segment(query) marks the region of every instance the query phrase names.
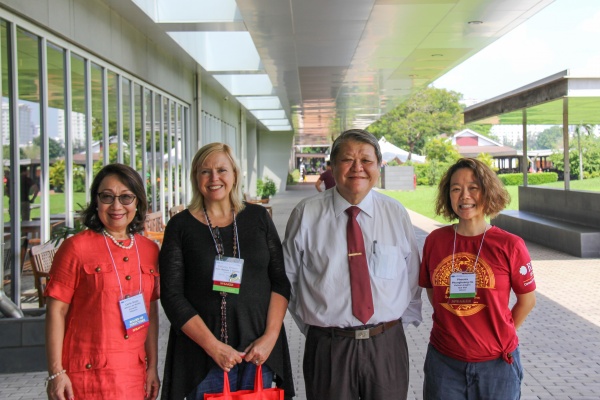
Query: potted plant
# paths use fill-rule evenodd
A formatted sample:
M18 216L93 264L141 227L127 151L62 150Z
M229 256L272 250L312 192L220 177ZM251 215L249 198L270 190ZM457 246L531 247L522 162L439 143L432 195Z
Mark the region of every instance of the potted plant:
M277 192L277 188L274 181L266 176L264 179L257 179L257 195L262 199L264 203L268 203L270 196L274 196Z

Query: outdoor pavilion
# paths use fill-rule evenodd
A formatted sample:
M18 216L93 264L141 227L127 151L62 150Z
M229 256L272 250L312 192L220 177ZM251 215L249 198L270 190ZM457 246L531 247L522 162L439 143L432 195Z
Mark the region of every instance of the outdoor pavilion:
M526 239L538 242L581 257L600 257L600 193L570 190L569 143L569 125L589 124L594 125L600 124L600 76L586 75L580 72L566 70L466 109L464 110L464 123L523 124L523 158L520 164L524 184L519 189L519 210L506 210L494 219L495 224ZM527 147L527 128L529 124L554 124L563 126L564 172L564 190L528 186L527 179L528 152Z

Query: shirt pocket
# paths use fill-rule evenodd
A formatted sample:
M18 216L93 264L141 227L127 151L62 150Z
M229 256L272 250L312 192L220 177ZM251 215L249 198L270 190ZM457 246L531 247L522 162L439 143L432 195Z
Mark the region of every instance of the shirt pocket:
M147 264L141 266L143 285L145 297L147 294L151 294L150 301L159 297L159 274L158 269L155 265Z
M88 288L96 291L113 290L119 290L119 286L113 265L105 263L95 263L91 264L84 264L83 268L84 272L84 280Z
M106 355L100 354L96 354L92 355L89 354L75 357L70 357L68 361L67 373L72 373L90 371L105 369L107 366L108 360Z
M377 243L375 250L372 254L371 258L372 270L375 277L390 280L396 279L398 275L398 271L406 268L406 264L404 258L400 256L399 248L396 246Z

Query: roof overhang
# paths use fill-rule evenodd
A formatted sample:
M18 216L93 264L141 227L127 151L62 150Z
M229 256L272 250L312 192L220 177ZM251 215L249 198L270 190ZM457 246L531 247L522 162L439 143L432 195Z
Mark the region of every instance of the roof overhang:
M553 75L515 90L469 107L464 110L464 120L465 124L473 122L510 125L521 125L524 121L524 111L526 124L531 125L562 125L564 112L568 113L568 125L583 124L600 124L600 76L590 75L583 71L566 70Z

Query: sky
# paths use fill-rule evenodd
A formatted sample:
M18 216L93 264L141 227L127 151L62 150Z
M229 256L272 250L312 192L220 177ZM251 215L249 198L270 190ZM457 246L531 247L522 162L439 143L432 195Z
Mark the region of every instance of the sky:
M434 82L433 86L462 93L467 105L492 98L567 69L574 71L594 71L596 76L600 76L600 0L557 0L538 13Z

